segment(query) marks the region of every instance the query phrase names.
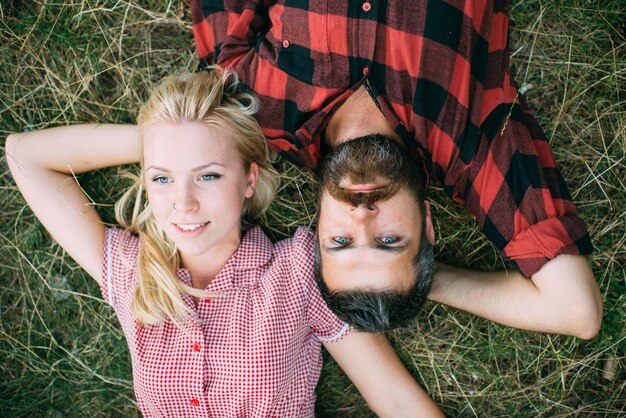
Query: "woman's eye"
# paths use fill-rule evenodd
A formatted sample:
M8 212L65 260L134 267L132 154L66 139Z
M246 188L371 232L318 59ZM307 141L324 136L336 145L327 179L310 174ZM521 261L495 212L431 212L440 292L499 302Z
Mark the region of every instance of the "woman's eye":
M202 174L199 178L203 181L209 181L217 179L221 176L220 175L214 174Z
M341 245L345 245L349 244L350 241L351 240L345 237L337 236L339 237L333 237L332 240L335 243Z
M156 183L157 182L163 184L165 184L169 182L169 178L162 176L157 176L152 179L152 181Z
M385 236L380 239L380 241L381 243L387 245L393 244L399 241L399 239L395 236Z

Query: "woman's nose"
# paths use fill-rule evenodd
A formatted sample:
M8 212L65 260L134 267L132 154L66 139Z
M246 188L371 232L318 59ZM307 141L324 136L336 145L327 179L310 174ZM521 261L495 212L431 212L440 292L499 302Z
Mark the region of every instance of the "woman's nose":
M176 211L181 212L192 212L197 210L199 206L193 190L193 186L184 184L179 187L175 201L173 207Z

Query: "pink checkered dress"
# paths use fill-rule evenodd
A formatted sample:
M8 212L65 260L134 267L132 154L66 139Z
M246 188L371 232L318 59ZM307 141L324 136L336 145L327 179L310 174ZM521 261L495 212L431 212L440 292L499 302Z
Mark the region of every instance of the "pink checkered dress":
M115 309L128 343L132 360L134 384L137 401L143 415L149 417L288 417L313 416L315 399L314 391L322 365L320 341L337 341L351 330L331 312L321 298L313 277L312 263L313 233L301 227L293 237L273 245L258 226L246 233L239 248L206 290L221 295L210 300L200 300L196 308L188 294L184 299L196 314L183 332L169 322L159 325L142 325L135 320L129 307L137 278L135 267L140 243L138 238L115 228L106 231L102 287L103 296ZM184 268L178 271L179 279L190 285L191 277Z

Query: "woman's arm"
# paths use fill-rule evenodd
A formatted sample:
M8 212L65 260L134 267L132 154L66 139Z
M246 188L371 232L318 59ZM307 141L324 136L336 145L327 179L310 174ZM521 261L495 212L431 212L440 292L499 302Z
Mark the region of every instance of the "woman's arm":
M408 372L389 343L384 334L377 334L361 333L353 331L338 342L330 343L323 343L325 347L341 367L355 385L367 402L370 408L380 417L440 417L444 416L433 401Z
M76 125L10 135L5 142L6 158L11 172L17 185L25 199L37 217L63 249L75 260L99 283L101 279L104 227L99 216L72 175L110 166L136 162L139 160L139 152L136 125Z

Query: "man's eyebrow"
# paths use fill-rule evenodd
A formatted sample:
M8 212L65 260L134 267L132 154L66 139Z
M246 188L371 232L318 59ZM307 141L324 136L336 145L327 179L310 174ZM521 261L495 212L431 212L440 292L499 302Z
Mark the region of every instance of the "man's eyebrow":
M408 249L410 245L410 242L403 243L405 244L394 246L390 246L377 243L375 247L376 249L388 252L396 253L400 253Z
M378 243L373 246L368 247L373 248L382 251L390 253L401 253L407 250L410 245L410 240L401 245L393 246L389 246L382 244ZM356 249L351 243L343 246L323 246L324 252L331 254L335 254L340 252L344 250Z

